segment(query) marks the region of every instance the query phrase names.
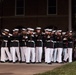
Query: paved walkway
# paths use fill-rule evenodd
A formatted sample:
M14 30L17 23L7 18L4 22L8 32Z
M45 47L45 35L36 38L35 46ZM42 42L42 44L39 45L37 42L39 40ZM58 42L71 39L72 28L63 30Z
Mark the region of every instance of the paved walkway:
M40 64L32 64L18 63L15 64L11 63L0 63L0 75L33 75L34 74L46 72L46 71L51 70L53 69L61 66L65 64L55 64L49 65L44 63Z

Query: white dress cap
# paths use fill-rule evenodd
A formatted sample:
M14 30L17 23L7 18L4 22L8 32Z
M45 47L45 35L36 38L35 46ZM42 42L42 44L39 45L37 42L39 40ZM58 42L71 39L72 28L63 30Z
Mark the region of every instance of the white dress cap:
M34 31L34 29L32 28L27 28L27 30Z
M49 31L49 29L45 29L45 31Z
M5 29L3 30L9 32L9 29Z
M13 29L13 32L18 31L20 30L18 29Z
M56 32L56 30L51 31L54 32Z
M36 27L36 29L41 30L41 27Z
M62 30L57 30L57 32L62 32Z
M72 32L71 30L70 33Z
M67 34L65 33L67 32L62 32L63 35Z
M53 29L49 29L49 32L53 31L51 30Z
M21 29L24 31L26 31L26 29L24 28Z

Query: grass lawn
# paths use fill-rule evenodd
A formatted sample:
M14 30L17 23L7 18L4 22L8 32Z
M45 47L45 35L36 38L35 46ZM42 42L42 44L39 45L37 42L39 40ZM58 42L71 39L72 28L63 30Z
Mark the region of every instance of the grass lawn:
M46 72L41 74L34 74L37 75L76 75L76 62L72 62L74 63L70 63L60 67L55 69L51 71Z

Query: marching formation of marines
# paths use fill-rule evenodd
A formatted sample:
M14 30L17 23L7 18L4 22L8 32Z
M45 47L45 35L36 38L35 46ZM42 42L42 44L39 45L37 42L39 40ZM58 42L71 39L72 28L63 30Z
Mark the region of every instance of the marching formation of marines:
M10 33L9 29L4 29L1 34L0 36L1 42L1 56L0 61L3 63L7 61L15 63L18 62L26 62L27 64L32 63L40 63L42 62L42 58L44 54L44 59L45 63L49 64L54 63L70 62L72 62L72 58L73 46L73 38L72 31L63 32L62 30L55 30L47 28L46 30L45 28L43 33L41 27L37 27L35 31L33 28L26 28L28 29L22 28L21 30L17 29L18 28L13 29L12 33Z

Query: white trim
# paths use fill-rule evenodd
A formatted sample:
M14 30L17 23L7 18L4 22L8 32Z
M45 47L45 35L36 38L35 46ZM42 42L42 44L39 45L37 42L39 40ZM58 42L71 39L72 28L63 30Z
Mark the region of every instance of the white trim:
M48 0L47 1L47 15L57 15L57 0L56 1L56 14L48 14Z
M73 1L69 0L69 12L68 10L69 14L69 18L68 16L69 20L68 30L70 30L68 31L72 30L72 6L71 2Z
M17 15L16 12L16 4L17 0L15 0L15 16L25 16L25 0L24 1L24 14L22 15Z

